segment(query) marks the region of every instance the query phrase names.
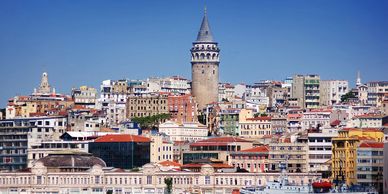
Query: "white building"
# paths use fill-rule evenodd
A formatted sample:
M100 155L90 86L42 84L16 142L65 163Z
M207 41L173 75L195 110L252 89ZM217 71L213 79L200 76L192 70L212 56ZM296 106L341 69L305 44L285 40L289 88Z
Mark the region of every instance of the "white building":
M320 85L320 101L321 105L326 106L332 105L341 102L341 97L347 93L348 93L349 89L348 82L347 80L321 80Z
M199 123L185 123L179 124L175 122L171 121L166 121L166 122L159 125L159 131L160 133L164 133L169 136L171 141L195 141L199 140L206 139L208 135L208 131L207 127Z
M304 112L301 119L301 124L302 130L304 130L312 128L318 128L318 124L321 128L325 128L330 127L330 119L331 111L329 110L323 110L315 109L317 110L313 110L306 112Z
M335 129L322 129L322 133L308 133L308 168L310 172L329 172L330 170L331 162L328 161L331 160L332 152L332 144L331 139L338 136L338 131Z
M102 167L98 164L95 164L86 169L76 165L71 168L66 166L68 171L61 170L62 166L59 165L46 167L43 162L38 162L32 167L30 172L0 172L0 193L20 193L24 194L31 193L85 193L101 194L110 192L115 193L150 194L161 194L165 193L166 185L163 179L168 178L172 178L172 193L200 193L209 194L213 193L222 194L228 194L243 187L251 186L255 185L264 186L270 181L278 180L280 173L246 173L224 172L216 172L213 167L207 164L202 166L200 172L176 171L162 171L162 168L152 164L147 164L143 166L141 171L135 172L106 167ZM293 173L288 175L288 181L293 184L305 184L319 179L320 174L316 173ZM87 159L93 163L102 163L94 159ZM64 160L62 165L68 165ZM71 169L77 170L77 172L71 172Z

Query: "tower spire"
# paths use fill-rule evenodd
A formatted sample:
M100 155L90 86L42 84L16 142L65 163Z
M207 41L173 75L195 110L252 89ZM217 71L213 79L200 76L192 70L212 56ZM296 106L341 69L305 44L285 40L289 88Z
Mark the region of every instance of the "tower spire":
M360 71L358 71L357 74L356 86L360 86L361 84L361 80Z
M211 30L210 31L210 26L208 20L207 13L207 9L205 5L204 10L204 16L201 25L200 30L199 30L196 42L214 42L213 36Z

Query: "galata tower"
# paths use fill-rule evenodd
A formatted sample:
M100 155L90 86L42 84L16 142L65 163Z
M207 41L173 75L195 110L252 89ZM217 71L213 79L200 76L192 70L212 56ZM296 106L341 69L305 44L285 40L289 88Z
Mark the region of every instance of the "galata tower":
M197 38L192 44L191 53L192 75L192 94L196 99L198 105L199 111L206 107L207 104L218 101L218 94L219 72L219 55L220 49L218 48L218 44L214 39L210 28L206 11L205 7L205 12Z

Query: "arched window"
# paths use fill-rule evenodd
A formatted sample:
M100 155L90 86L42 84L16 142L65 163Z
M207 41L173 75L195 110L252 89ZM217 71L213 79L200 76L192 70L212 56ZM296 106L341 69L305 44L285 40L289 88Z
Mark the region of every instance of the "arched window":
M199 54L197 52L195 55L196 60L197 59L199 59Z
M214 53L212 56L213 61L216 57L216 54Z
M203 53L200 54L200 59L204 59L205 58L205 54Z
M207 59L210 59L211 58L211 54L209 52L206 56Z

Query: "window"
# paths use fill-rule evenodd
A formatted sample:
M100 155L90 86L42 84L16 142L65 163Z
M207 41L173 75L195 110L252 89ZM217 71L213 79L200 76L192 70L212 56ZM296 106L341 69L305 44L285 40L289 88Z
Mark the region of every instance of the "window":
M152 184L152 176L147 176L147 184Z
M205 185L210 184L210 176L205 176Z

